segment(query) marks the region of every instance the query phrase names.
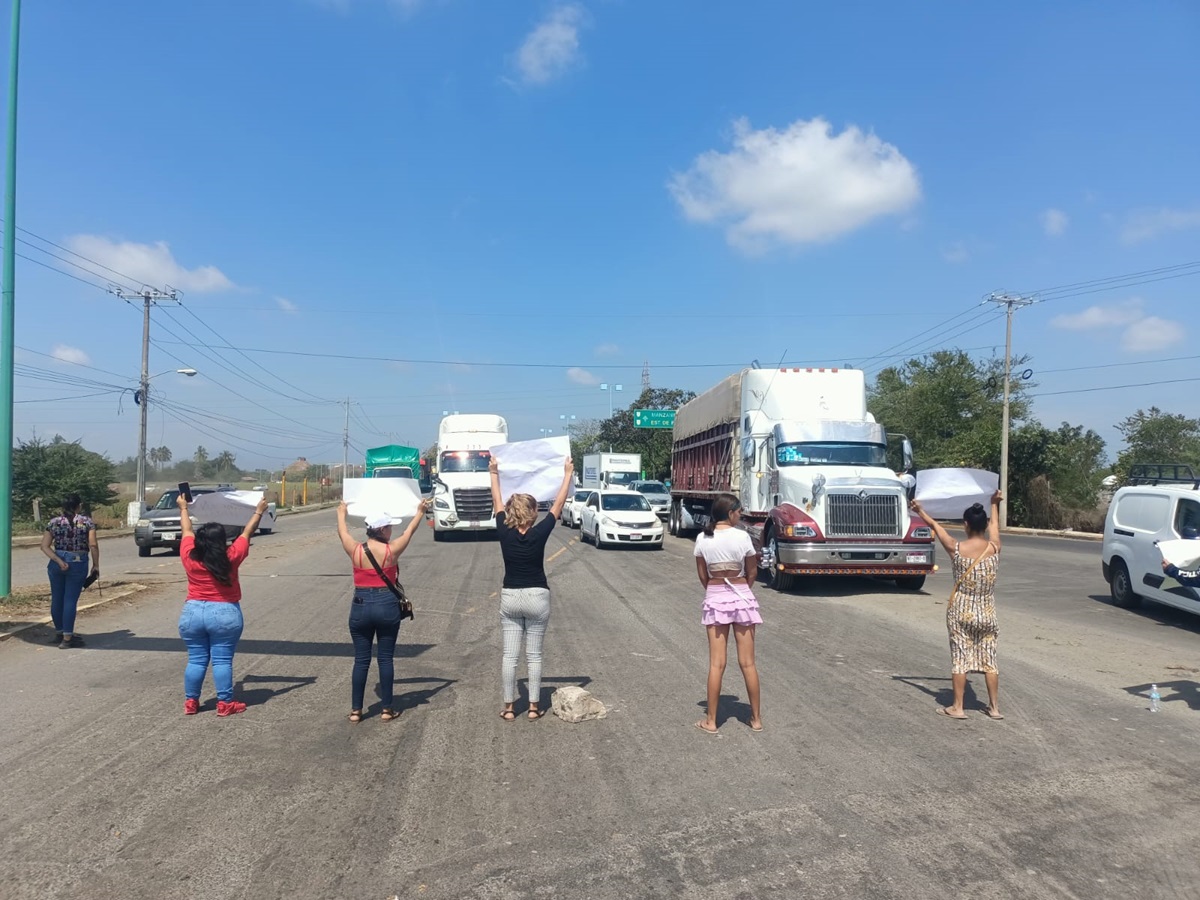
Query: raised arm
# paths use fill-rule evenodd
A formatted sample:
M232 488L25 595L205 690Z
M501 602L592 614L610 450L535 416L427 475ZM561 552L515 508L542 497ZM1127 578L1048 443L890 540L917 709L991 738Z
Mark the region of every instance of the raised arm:
M504 504L502 499L499 478L498 460L494 456L489 459L488 469L490 476L491 491L493 506L493 516L504 510Z
M181 490L176 498L176 503L180 511L181 533L182 537L194 537L194 533L190 517L188 506L188 501Z
M999 506L1003 499L1002 491L998 490L992 495L988 531L988 536L990 541L999 549L1001 545L1001 539L999 527Z
M563 480L556 498L549 512L549 518L553 520L557 520L561 514L573 482L573 461L569 455L564 464L564 473Z
M268 509L268 504L265 493L257 505L254 513L244 529L241 536L248 541L257 530L263 515Z
M343 500L338 504L337 511L337 531L343 547L348 556L352 556L356 543L349 531L346 520L347 514L347 503Z
M422 499L419 504L417 512L409 523L404 532L398 537L393 539L389 544L390 553L393 560L403 553L419 526L424 520L428 504L427 500Z
M933 531L947 553L953 557L956 547L956 543L946 530L931 516L925 511L918 501L914 499L910 503L910 509L918 515Z

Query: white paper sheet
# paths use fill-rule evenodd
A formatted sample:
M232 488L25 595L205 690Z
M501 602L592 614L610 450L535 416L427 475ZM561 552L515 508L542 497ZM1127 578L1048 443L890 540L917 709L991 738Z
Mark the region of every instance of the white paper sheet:
M209 493L195 495L189 506L189 512L195 522L217 522L223 525L241 528L248 524L258 503L263 498L263 491L218 491Z
M508 443L489 448L499 467L502 498L506 500L515 493L530 493L538 502L554 501L563 482L563 465L571 453L569 436L557 436L550 438Z
M928 514L936 519L951 520L961 520L965 510L976 503L981 503L990 514L990 498L999 486L999 475L983 470L963 468L943 468L918 471L916 475L916 498Z
M364 519L380 515L387 516L394 526L416 515L421 498L419 483L416 479L400 478L350 478L343 481L343 498L347 504L348 515Z
M1160 541L1156 544L1164 560L1185 571L1193 571L1200 568L1200 540L1192 540L1176 539L1178 540Z

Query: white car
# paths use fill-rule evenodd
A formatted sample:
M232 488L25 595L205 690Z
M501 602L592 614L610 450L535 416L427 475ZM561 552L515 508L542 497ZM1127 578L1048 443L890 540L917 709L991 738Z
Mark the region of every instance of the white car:
M1103 576L1109 584L1114 604L1124 607L1136 607L1143 598L1200 615L1200 588L1165 583L1163 556L1157 545L1161 541L1194 539L1200 531L1200 482L1188 466L1136 466L1131 468L1130 485L1119 489L1115 494L1106 517L1101 556Z
M637 492L624 489L611 489L591 492L582 508L581 523L581 541L593 541L598 549L619 544L629 546L640 545L662 550L664 529L662 523L644 496Z
M669 516L672 499L668 488L660 481L636 481L629 487L643 494L661 520L666 521Z
M581 511L592 490L578 489L566 500L560 518L561 524L574 528L579 528L581 523Z

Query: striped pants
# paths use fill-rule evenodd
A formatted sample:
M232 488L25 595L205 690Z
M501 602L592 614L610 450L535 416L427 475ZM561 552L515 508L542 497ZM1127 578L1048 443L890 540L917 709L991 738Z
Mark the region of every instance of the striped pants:
M501 589L500 608L503 640L502 677L505 704L515 702L517 695L517 680L516 673L521 642L524 636L526 662L528 673L528 693L530 704L540 704L543 641L550 614L550 591L544 588Z

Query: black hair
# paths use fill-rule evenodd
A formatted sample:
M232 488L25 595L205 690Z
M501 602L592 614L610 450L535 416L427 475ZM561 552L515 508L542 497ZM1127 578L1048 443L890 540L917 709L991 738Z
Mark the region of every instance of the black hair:
M969 536L979 535L986 531L989 521L988 515L981 503L976 503L964 511L963 516L963 520L968 532Z
M704 533L708 538L714 535L716 525L721 522L728 521L730 513L741 510L741 504L737 497L731 494L723 493L713 503L708 521L704 529Z
M202 563L215 580L221 584L228 586L232 585L232 572L227 553L226 535L224 526L219 523L209 522L201 525L194 531L194 545L189 558Z
M384 532L391 527L390 524L377 528L368 527L366 530L367 539L372 539L384 543L388 543L387 539L384 536Z
M62 508L65 515L73 516L78 512L82 502L80 497L77 493L73 493L66 496L62 502Z

